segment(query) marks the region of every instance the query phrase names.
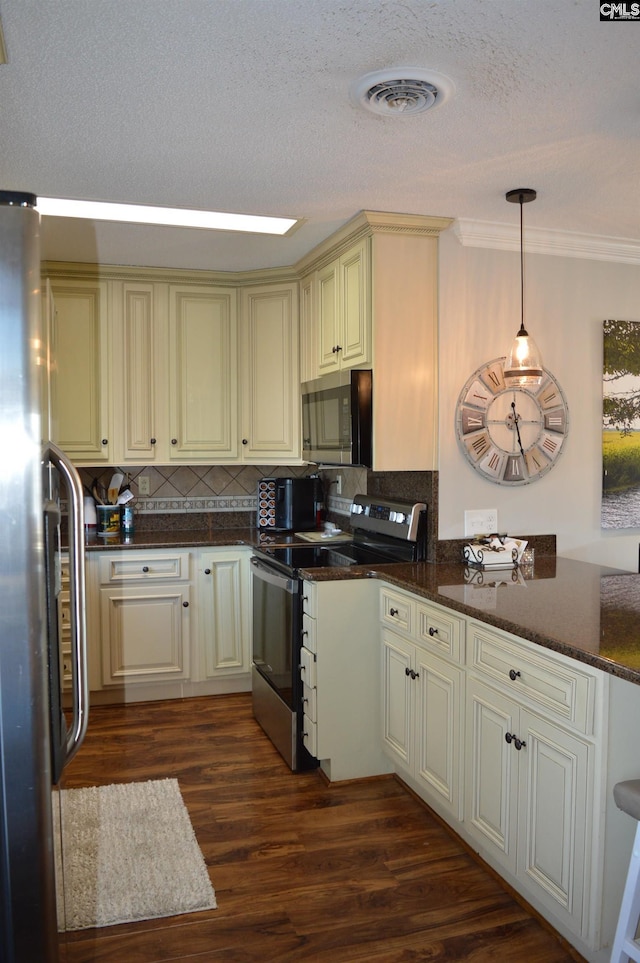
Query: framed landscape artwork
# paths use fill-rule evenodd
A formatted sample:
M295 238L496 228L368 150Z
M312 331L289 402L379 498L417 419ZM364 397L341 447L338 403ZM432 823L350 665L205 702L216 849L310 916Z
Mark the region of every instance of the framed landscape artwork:
M601 524L603 529L640 528L640 321L605 320L603 324L603 380L602 485Z

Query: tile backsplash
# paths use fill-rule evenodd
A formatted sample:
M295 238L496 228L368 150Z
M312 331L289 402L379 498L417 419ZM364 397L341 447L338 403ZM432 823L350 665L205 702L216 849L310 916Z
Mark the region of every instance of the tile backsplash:
M129 481L131 490L136 497L135 510L137 514L200 512L255 512L257 484L261 477L301 477L313 473L313 466L288 467L282 466L182 466L151 466L118 468ZM106 488L112 474L116 468L79 468L83 483L90 491L93 481L96 477L99 487ZM141 495L139 489L141 475L148 479L149 495Z

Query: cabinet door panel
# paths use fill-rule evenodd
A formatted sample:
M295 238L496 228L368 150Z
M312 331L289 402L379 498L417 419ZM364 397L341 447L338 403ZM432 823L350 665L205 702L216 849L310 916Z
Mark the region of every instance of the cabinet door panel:
M316 281L317 310L316 315L318 343L318 374L325 374L340 367L340 354L334 350L339 342L339 317L340 313L339 290L339 263L337 260L318 271Z
M171 422L170 457L204 459L208 457L237 454L237 414L236 391L237 343L235 316L235 299L232 293L215 289L195 290L191 287L172 286L170 290L170 378Z
M91 464L109 459L109 378L106 319L106 287L103 282L57 281L52 283L55 312L53 326L53 345L55 373L55 415L57 442L74 460Z
M467 776L466 813L470 830L485 845L490 845L492 852L514 872L516 867L517 787L514 771L518 764L517 751L505 739L506 734L514 732L514 722L518 717L518 708L510 700L471 679L468 686L467 719L467 751L470 762L470 771Z
M205 595L202 600L202 635L205 651L205 669L207 677L249 670L248 657L248 647L242 611L245 602L242 583L242 561L238 558L222 558L211 555L203 558Z
M369 283L367 241L366 240L340 258L341 301L343 325L340 359L343 366L353 366L365 363L369 357Z
M121 362L124 382L122 389L124 410L122 429L124 434L123 441L123 458L140 458L145 463L154 458L157 445L151 440L157 437L158 429L155 422L156 406L156 331L154 325L153 285L125 284L123 291L123 329Z
M243 354L242 363L243 375L242 460L257 461L281 457L299 459L301 450L300 423L301 410L299 380L297 287L293 285L263 287L243 291Z
M408 767L411 761L411 691L410 687L413 683L406 670L411 670L412 656L412 647L408 645L400 638L387 630L383 630L383 737L385 746Z
M418 650L416 690L417 696L416 723L418 727L417 776L442 798L443 802L454 815L460 816L460 707L461 675L460 671L434 658L422 659Z
M104 588L100 590L101 632L103 659L103 683L110 684L157 681L189 677L189 643L188 618L189 590L187 585L159 589L131 588Z
M582 915L581 907L585 860L588 748L586 744L523 709L520 724L526 735L526 756L523 749L522 762L526 762L528 772L520 774L520 811L524 814L518 842L518 872L526 875L544 891L554 912L561 908L579 922Z

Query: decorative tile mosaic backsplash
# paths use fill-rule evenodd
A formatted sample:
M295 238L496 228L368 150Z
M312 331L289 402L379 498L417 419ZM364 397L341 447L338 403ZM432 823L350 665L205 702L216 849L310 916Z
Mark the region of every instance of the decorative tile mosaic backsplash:
M258 481L264 477L302 477L316 472L314 466L169 466L79 468L84 486L90 491L95 478L99 489L106 489L115 469L122 472L136 498L135 507L136 514L154 513L217 512L255 512ZM326 469L319 472L324 484L325 501L333 511L348 513L353 495L367 491L367 469L346 467L339 469ZM141 475L148 480L149 495L141 495L139 491ZM336 480L339 473L342 477L341 493L337 494Z

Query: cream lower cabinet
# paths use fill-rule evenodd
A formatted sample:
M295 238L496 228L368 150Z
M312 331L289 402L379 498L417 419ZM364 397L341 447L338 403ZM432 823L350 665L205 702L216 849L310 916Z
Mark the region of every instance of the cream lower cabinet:
M379 697L380 671L377 605L378 584L373 578L351 581L303 582L303 646L300 667L304 701L303 728L305 745L311 754L317 757L324 772L333 781L357 778L389 772L391 768L375 735L381 726Z
M497 861L523 882L527 890L577 933L581 934L584 908L587 830L591 811L588 801L593 792L589 777L589 762L592 751L589 744L523 708L497 691L474 679L469 681L467 696L468 744L467 797L467 829L485 853L488 849Z
M454 658L459 658L462 622L438 607L416 602L405 594L383 589L381 593L382 639L383 744L389 757L409 784L444 816L459 820L462 815L462 761L461 748L463 673L460 667L435 654L436 646L443 646L450 654L453 640Z
M119 687L129 690L150 684L169 683L190 678L191 594L190 552L124 552L102 553L97 560L99 584L98 593L102 688Z
M251 672L251 611L249 562L250 550L216 549L201 549L197 555L198 621L198 679L211 679L237 675Z

